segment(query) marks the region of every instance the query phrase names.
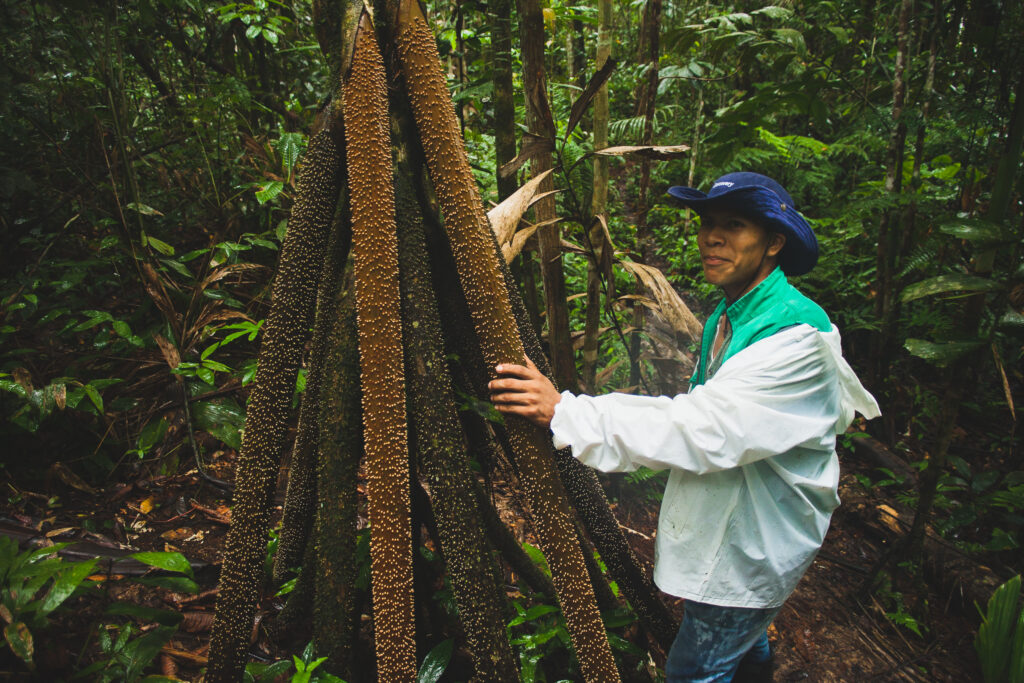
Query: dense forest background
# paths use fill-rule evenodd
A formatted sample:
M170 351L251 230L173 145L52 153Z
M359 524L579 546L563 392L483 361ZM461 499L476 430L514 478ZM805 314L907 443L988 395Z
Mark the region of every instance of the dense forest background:
M645 265L657 268L701 321L717 301L702 279L692 217L664 199L670 184L701 187L728 171L755 170L780 180L815 228L823 254L816 269L794 283L823 306L843 333L845 353L881 405L883 416L840 439L861 493L893 512L887 550L845 558L873 581L879 616L915 655L886 675L928 677L929 651L949 588L928 578L928 561L955 564L969 638L952 657L1001 681L1010 674L990 662L1011 651L1012 623L1002 645L969 647L978 616L972 602L1022 570L1024 490L1016 410L1023 388L1024 285L1021 162L1024 135L1024 5L1002 0L838 0L827 2L632 2L584 4L465 0L427 3L474 173L485 201L498 203L550 158L555 206L537 205L512 266L563 387L673 394L684 389L696 346L673 298ZM146 524L149 515L224 517L269 290L295 193L296 176L315 116L334 90L331 61L320 53L308 0L213 4L182 0L5 4L0 11L3 57L0 109L0 429L7 532L1 550L7 671L33 671L44 650L63 673L88 667L111 680L130 680L158 658L197 668L201 655L166 655L174 631L203 633L202 619L161 621L152 605L108 609L111 595L94 560L26 551L28 541L101 541L170 553L136 559L200 583L205 566L181 564L173 552L216 564L219 549ZM648 473L607 482L610 496L623 502L657 497L659 476ZM521 18L539 10L544 22L543 56L525 71ZM584 90L609 55L614 62L605 95ZM555 263L538 257L546 233L562 255ZM534 656L559 641L519 643ZM1024 626L1018 626L1015 665L1020 665ZM73 601L90 606L66 617Z

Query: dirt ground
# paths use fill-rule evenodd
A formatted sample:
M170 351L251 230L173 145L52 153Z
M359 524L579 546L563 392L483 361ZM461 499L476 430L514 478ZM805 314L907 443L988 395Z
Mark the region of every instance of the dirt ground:
M823 550L770 629L778 664L775 681L972 681L980 677L972 645L975 624L960 602L931 588L921 577L897 568L883 577L882 588L871 594L860 586L889 540L865 519L871 509L897 504L884 498L885 491L865 490L853 475L871 467L844 453L840 495L845 503L836 513ZM185 622L157 660L162 674L192 681L204 663L215 597L216 569L230 516L228 493L191 474L142 480L107 491L91 491L57 472L42 492L22 489L11 479L7 483L10 492L0 532L17 537L24 543L72 541L86 554L92 550L108 554L136 550L176 550L197 563L197 579L203 592L196 596L181 595L120 580L118 572L132 573L131 566L121 562L100 576L106 583L105 605L120 600L184 612ZM93 625L102 615L102 605L81 599L78 608L58 613L51 628L39 635L40 681L61 679L80 652L95 651L96 634ZM616 513L637 553L649 563L653 558L653 538L656 532L657 503L624 498L615 504ZM23 680L19 662L5 649L0 657L0 680ZM507 498L501 513L520 535L529 536L513 498ZM253 651L269 659L280 656L258 626ZM214 459L213 475L228 476L234 454L228 451ZM922 635L896 622L910 617ZM261 611L261 618L271 616L276 605L270 604ZM683 601L666 597L680 614Z

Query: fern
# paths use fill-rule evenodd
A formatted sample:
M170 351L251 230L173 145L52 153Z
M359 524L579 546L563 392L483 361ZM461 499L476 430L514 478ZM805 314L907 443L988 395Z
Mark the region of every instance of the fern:
M904 268L898 273L898 278L902 278L914 271L921 269L923 270L926 266L937 262L939 250L933 243L926 243L916 246L907 259Z

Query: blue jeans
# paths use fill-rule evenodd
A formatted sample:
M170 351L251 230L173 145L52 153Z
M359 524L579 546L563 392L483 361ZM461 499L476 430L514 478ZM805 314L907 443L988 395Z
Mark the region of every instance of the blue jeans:
M667 657L666 676L668 683L727 683L732 680L741 661L748 653L753 662L767 661L771 657L766 629L781 608L744 608L716 606L687 600L684 615L679 631Z

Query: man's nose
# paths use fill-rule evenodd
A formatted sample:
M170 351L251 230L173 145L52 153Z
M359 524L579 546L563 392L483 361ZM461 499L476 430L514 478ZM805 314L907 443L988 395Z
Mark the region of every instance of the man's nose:
M722 244L724 241L722 233L716 226L712 225L701 231L700 237L706 245L713 246Z

